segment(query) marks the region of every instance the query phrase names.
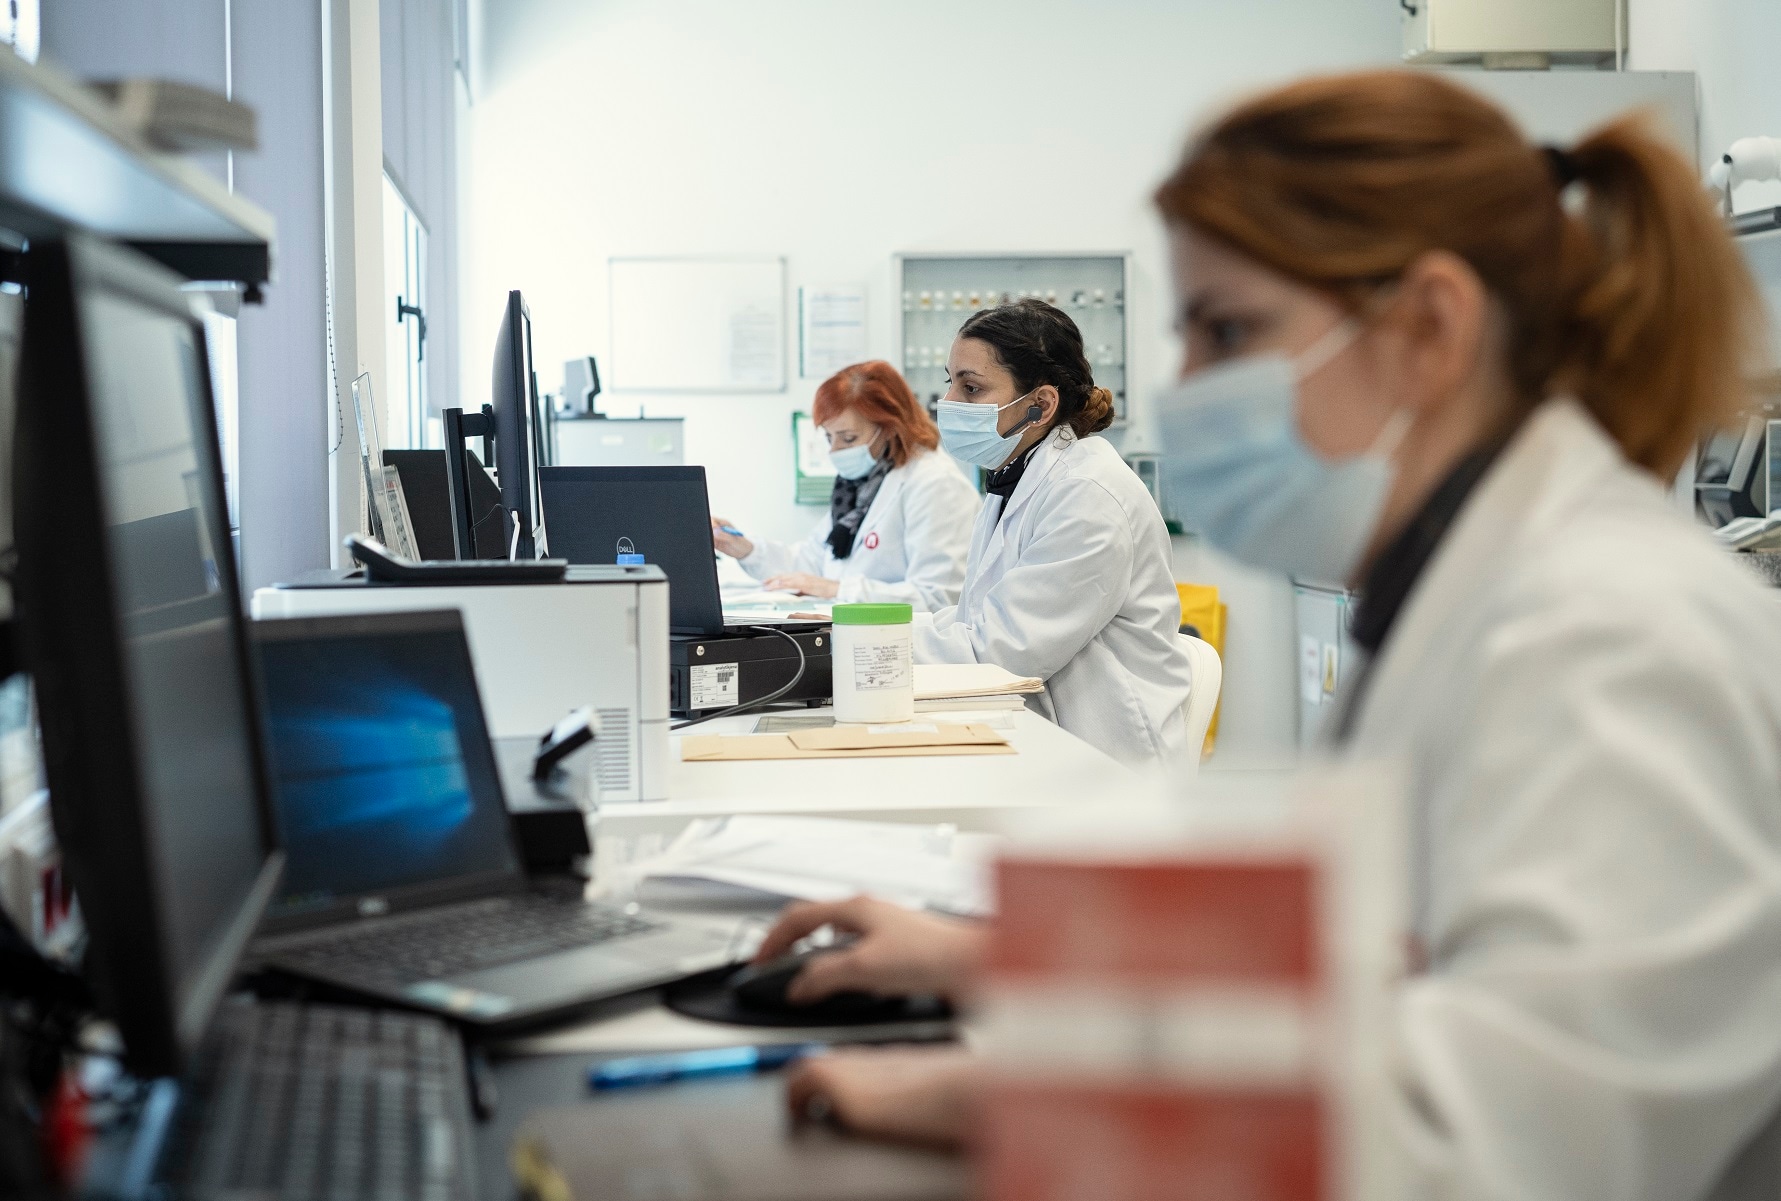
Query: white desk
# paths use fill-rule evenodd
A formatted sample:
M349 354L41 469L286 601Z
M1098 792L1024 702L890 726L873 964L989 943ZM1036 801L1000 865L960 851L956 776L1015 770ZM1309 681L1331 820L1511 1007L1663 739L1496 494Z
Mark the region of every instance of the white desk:
M697 818L744 813L842 817L878 821L951 822L968 831L996 832L1011 813L1074 803L1104 803L1105 790L1125 778L1138 788L1142 778L1038 715L1022 710L1011 713L1014 755L684 763L679 760L678 737L671 749L670 800L602 805L595 829L597 887L609 864L626 859L641 840L658 845ZM650 996L617 999L582 1023L517 1041L506 1049L511 1053L659 1051L754 1042L801 1041L816 1036L811 1031L741 1027L696 1021L669 1012ZM715 720L695 728L700 734L751 733L757 716ZM708 911L701 917L721 921Z
M671 739L668 801L603 804L595 831L598 837L672 836L696 818L744 813L847 817L865 820L952 822L964 830L995 832L1008 812L1073 803L1091 784L1103 789L1125 777L1137 787L1140 777L1042 717L1022 709L1011 713L1013 729L1006 731L1016 755L681 763L679 738ZM694 728L703 735L752 733L757 715L715 720Z

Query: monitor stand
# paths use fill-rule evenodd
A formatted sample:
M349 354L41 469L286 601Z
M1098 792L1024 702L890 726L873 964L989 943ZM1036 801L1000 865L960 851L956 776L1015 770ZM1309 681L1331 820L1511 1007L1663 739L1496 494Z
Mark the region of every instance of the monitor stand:
M443 436L454 555L459 559L477 559L468 455L467 439L474 437L483 438L483 463L493 462L494 452L495 422L492 405L485 404L478 413L466 414L462 408L447 408L442 411Z

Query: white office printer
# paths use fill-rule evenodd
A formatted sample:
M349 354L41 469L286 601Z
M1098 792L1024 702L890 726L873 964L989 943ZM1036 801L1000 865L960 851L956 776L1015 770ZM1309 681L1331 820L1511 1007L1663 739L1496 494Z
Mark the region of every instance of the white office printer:
M659 566L574 566L560 583L376 585L335 572L318 572L292 583L256 590L250 608L256 620L370 612L458 609L462 612L492 738L539 737L570 711L591 704L601 721L601 735L594 749L596 782L601 802L667 799L669 713L668 580Z

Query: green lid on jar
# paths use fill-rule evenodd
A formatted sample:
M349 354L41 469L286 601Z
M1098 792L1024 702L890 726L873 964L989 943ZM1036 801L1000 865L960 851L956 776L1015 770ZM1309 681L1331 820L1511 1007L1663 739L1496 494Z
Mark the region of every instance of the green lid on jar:
M912 620L912 605L905 603L855 603L834 605L832 612L832 622L836 625L889 625L910 624Z

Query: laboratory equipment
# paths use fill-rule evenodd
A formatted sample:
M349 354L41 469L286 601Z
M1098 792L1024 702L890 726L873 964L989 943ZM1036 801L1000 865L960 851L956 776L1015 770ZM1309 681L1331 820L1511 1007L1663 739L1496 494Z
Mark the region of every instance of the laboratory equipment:
M685 462L684 420L680 418L614 418L603 416L556 417L551 424L553 446L550 463L562 466L682 466Z
M1345 589L1297 581L1293 584L1298 654L1298 744L1307 749L1316 745L1320 731L1335 705L1346 669L1360 660L1360 652L1349 632L1357 598Z
M1619 64L1626 47L1626 24L1620 0L1414 0L1401 0L1403 59L1421 63L1482 62L1488 66L1542 70L1556 63L1582 65Z
M563 386L560 394L563 413L567 415L597 415L597 398L603 390L596 361L592 354L565 361Z
M895 257L895 278L904 298L895 342L905 348L901 369L917 397L930 408L946 394L946 368L952 342L961 324L972 312L1023 298L1039 298L1065 311L1078 325L1098 385L1108 388L1115 398L1116 426L1124 423L1128 412L1129 349L1131 342L1127 299L1131 274L1129 253L1056 252L1025 254L900 254Z
M1711 527L1722 527L1739 518L1763 518L1781 507L1781 373L1772 372L1754 382L1752 404L1729 427L1711 432L1699 443L1693 465L1693 507L1697 516ZM1765 214L1745 214L1735 223L1736 243L1761 297L1771 338L1781 334L1781 228Z

